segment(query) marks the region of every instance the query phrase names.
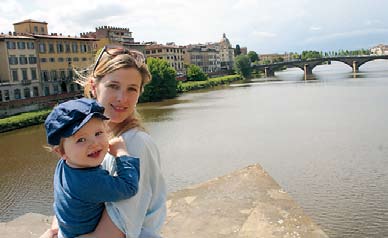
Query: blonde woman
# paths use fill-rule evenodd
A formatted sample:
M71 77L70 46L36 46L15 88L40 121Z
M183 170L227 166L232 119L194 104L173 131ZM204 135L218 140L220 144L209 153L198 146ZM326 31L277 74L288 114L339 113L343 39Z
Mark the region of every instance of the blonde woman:
M131 198L117 202L106 203L106 208L94 233L86 235L81 237L106 237L153 238L160 237L159 233L164 222L166 214L166 186L161 171L159 152L152 138L144 130L136 111L136 105L145 85L152 80L142 53L119 46L105 46L99 53L91 73L83 82L85 96L96 99L105 109L104 115L109 118L108 127L113 136L121 136L124 140L129 153L135 157L140 158L140 180L137 194ZM108 154L101 165L113 175L116 171L114 157Z

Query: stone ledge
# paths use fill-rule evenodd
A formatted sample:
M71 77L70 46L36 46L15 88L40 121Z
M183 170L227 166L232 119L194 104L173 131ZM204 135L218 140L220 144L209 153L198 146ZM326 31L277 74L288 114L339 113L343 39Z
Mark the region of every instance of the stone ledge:
M328 237L303 211L292 199L259 165L252 165L229 174L170 194L166 205L168 209L166 222L162 232L163 237L172 238L199 238L213 237L254 238L264 237L269 238L303 238L324 238ZM37 238L50 227L51 217L38 214L28 213L8 223L0 223L0 236L10 238Z

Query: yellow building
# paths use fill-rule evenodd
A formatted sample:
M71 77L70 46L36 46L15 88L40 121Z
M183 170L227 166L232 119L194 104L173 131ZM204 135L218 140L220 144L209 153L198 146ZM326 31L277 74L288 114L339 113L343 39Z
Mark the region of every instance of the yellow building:
M39 71L37 61L35 38L27 36L19 36L11 34L9 35L0 35L0 102L40 96L41 94L41 90L39 78Z
M97 47L98 39L72 36L66 36L54 33L48 34L47 22L34 21L30 19L14 24L14 32L0 35L0 111L0 116L13 113L9 113L10 108L15 108L47 101L48 100L53 100L53 94L59 100L76 94L80 94L80 86L74 82L75 78L75 74L74 70L81 71L91 67L94 63L94 58ZM22 109L14 113L23 111ZM28 111L32 109L24 109Z

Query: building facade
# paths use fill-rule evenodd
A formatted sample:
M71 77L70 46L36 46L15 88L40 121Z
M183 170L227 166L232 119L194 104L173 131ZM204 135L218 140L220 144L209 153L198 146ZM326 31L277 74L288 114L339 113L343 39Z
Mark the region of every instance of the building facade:
M193 64L199 66L202 70L203 72L208 73L212 73L217 72L221 70L221 64L220 51L215 48L210 48L206 45L197 44L195 45L190 45L186 46L186 47L185 63L188 65Z
M23 101L30 102L28 99L53 95L64 95L76 92L80 93L80 89L79 85L75 83L75 74L74 70L81 71L86 69L93 65L97 44L96 38L88 38L64 36L53 33L49 35L48 32L47 23L31 20L26 20L14 24L14 32L0 35L0 103L6 103L8 107L14 104L16 105L23 104L15 101ZM0 109L2 110L5 105L1 104Z
M97 50L107 45L120 45L129 48L137 50L145 54L145 45L135 41L129 28L125 28L110 26L102 26L96 27L95 32L81 33L81 37L88 38L93 38L98 40L97 45Z
M175 45L174 43L170 43L165 45L153 43L152 43L145 46L145 55L147 58L150 57L162 59L167 61L169 65L175 69L178 74L185 74L185 71L184 58L186 54L185 48L180 46Z
M38 61L36 51L36 42L35 38L27 36L18 36L12 33L8 35L0 35L0 102L40 96L42 94L39 73Z
M225 33L224 33L222 38L219 42L207 44L209 48L213 48L219 51L221 63L221 70L229 70L233 69L234 61L234 49L231 44Z
M372 54L377 55L388 55L388 45L386 45L380 44L376 46L371 48L370 50Z

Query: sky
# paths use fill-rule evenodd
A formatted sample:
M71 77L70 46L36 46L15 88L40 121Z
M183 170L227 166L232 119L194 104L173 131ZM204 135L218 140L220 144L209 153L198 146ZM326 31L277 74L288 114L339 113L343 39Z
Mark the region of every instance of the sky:
M48 0L3 0L0 4L0 32L7 33L13 30L13 23L29 19L48 22L48 33L61 33L65 35L78 35L83 32L95 31L96 26L111 26L129 28L136 42L144 42L155 41L161 44L173 42L178 45L194 44L220 41L224 32L234 48L239 45L259 54L295 52L299 53L305 50L329 51L365 49L381 44L388 44L388 0L188 0L68 0L64 1Z

